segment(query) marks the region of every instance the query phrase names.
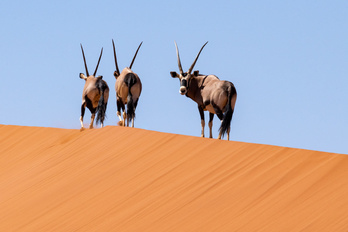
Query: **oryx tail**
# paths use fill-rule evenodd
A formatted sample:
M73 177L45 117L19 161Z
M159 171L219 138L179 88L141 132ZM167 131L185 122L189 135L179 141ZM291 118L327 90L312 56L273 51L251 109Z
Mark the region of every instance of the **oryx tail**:
M131 119L134 118L135 118L135 107L132 94L132 90L131 89L133 85L137 82L136 75L135 77L134 73L128 73L125 77L124 81L126 84L128 88L127 105L127 118Z
M100 124L99 123L103 124L104 121L106 116L106 112L108 97L108 93L106 93L106 91L108 92L108 87L105 82L100 81L97 83L100 94L100 98L98 103L97 112L96 124ZM105 93L106 95L105 97L104 95ZM106 100L105 98L106 97Z
M233 114L234 110L231 105L234 107L235 102L237 97L236 90L233 84L231 82L227 89L228 97L228 101L225 110L225 114L223 115L223 119L220 126L219 131L222 136L223 137L226 132L230 130L230 127ZM233 104L231 104L232 102L233 100Z

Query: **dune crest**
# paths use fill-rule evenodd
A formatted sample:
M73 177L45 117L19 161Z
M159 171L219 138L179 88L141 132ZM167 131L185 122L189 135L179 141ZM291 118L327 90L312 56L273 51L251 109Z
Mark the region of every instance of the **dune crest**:
M348 159L346 155L239 142L225 141L157 132L133 128L115 127L108 126L104 128L84 131L65 129L0 125L0 231L152 231L333 231L348 231Z

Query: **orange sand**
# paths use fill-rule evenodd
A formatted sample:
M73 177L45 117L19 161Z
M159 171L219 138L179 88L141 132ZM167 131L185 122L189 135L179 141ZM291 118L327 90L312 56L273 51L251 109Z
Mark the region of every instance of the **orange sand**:
M136 129L120 127L109 127L84 131L63 129L11 126L0 125L0 231L31 231L35 232L60 231L147 231L151 232L214 231L348 231L348 156L344 155L247 143L222 141Z

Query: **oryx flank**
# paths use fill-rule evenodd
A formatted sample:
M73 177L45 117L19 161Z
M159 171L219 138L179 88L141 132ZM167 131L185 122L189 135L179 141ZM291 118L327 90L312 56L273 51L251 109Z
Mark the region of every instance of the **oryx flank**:
M85 67L86 75L80 72L80 78L85 80L85 83L82 95L81 117L80 118L81 126L81 130L85 129L84 128L83 123L83 119L85 111L86 106L90 110L91 114L91 122L88 128L92 129L95 116L97 112L97 117L96 124L101 123L101 127L103 127L103 123L105 118L105 114L107 106L107 103L109 95L109 88L106 82L102 80L102 76L94 76L96 75L100 60L103 52L103 47L101 50L100 56L96 67L93 75L89 75L83 48L81 43L81 48Z
M129 120L132 120L132 127L134 127L135 112L138 102L142 89L142 85L140 79L136 73L131 70L133 63L137 55L139 49L143 42L141 42L137 50L129 67L124 68L122 72L120 73L118 66L116 55L116 51L114 41L112 39L116 71L113 73L116 79L115 88L116 92L117 114L120 120L119 124L125 127L125 119L127 119L127 126L129 126ZM121 113L121 108L123 112L123 118L122 120ZM125 112L125 105L127 105L127 109Z
M208 42L205 43L200 50L191 66L187 72L183 72L178 49L176 42L175 42L178 64L180 75L174 71L170 73L173 78L180 78L180 94L185 95L197 103L201 119L201 124L202 128L201 137L204 137L204 128L205 124L204 117L204 111L209 111L209 121L208 125L210 130L210 138L212 138L212 126L214 114L216 114L221 121L218 138L219 140L227 131L227 140L229 140L230 125L233 114L237 96L236 90L232 82L226 81L221 81L216 75L205 75L199 74L199 71L195 71L191 74L199 56L204 47Z

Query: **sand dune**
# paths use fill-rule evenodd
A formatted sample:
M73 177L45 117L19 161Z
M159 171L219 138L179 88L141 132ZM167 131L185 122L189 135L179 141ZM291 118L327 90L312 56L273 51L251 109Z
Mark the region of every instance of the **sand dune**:
M117 127L109 127L84 131L50 128L27 127L0 125L0 231L152 231L283 231L348 231L348 156L344 155L247 143L222 141L136 129Z

